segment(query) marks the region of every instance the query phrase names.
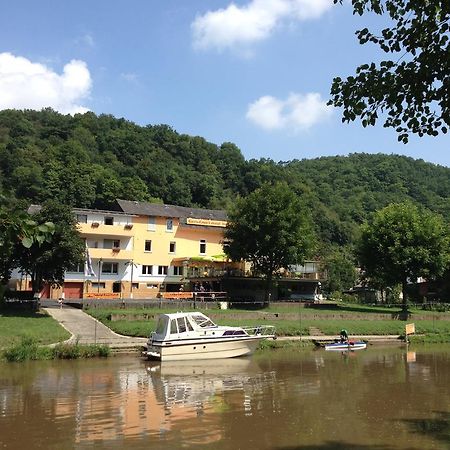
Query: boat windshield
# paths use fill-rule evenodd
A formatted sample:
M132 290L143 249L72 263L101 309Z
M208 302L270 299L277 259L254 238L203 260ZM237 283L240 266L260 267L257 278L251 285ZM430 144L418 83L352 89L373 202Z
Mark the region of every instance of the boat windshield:
M161 316L158 320L156 330L156 334L162 335L164 332L165 331L166 319L162 317Z
M203 328L210 327L214 327L217 325L210 320L210 319L205 316L198 314L194 314L191 316L194 322L199 326Z

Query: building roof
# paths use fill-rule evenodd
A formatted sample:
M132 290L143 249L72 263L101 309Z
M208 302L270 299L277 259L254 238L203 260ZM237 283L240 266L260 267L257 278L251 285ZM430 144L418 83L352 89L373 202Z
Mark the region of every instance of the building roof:
M128 214L150 216L174 218L188 218L207 219L223 221L227 221L227 216L225 210L218 210L195 208L170 205L147 203L148 202L133 201L117 199L117 202L123 212Z

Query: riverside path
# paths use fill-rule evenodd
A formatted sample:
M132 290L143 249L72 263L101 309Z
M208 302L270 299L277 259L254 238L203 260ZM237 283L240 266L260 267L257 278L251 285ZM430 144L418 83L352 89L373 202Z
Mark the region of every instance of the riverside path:
M140 348L146 344L147 338L123 336L116 333L106 326L94 318L79 309L64 305L62 307L54 303L42 308L66 329L72 335L66 343L95 344L103 344L107 345L113 349L127 349Z

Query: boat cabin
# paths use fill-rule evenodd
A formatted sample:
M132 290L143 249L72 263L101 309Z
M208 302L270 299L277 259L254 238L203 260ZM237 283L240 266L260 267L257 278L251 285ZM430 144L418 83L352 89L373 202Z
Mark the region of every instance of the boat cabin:
M176 337L183 333L205 330L218 327L213 321L203 314L199 312L195 312L191 313L161 314L158 320L156 330L153 338L157 340L163 340Z

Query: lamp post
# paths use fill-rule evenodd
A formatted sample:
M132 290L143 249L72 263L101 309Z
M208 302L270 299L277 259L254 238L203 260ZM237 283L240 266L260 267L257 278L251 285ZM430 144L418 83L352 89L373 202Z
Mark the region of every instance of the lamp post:
M98 262L98 282L97 284L98 292L100 292L100 282L101 274L102 262L102 258L100 258Z
M134 262L132 258L130 262L131 264L131 272L130 289L130 298L133 298L133 280Z
M133 298L133 279L134 269L135 265L136 267L138 266L134 264L134 260L132 259L125 263L130 266L131 266L130 284L130 298Z

